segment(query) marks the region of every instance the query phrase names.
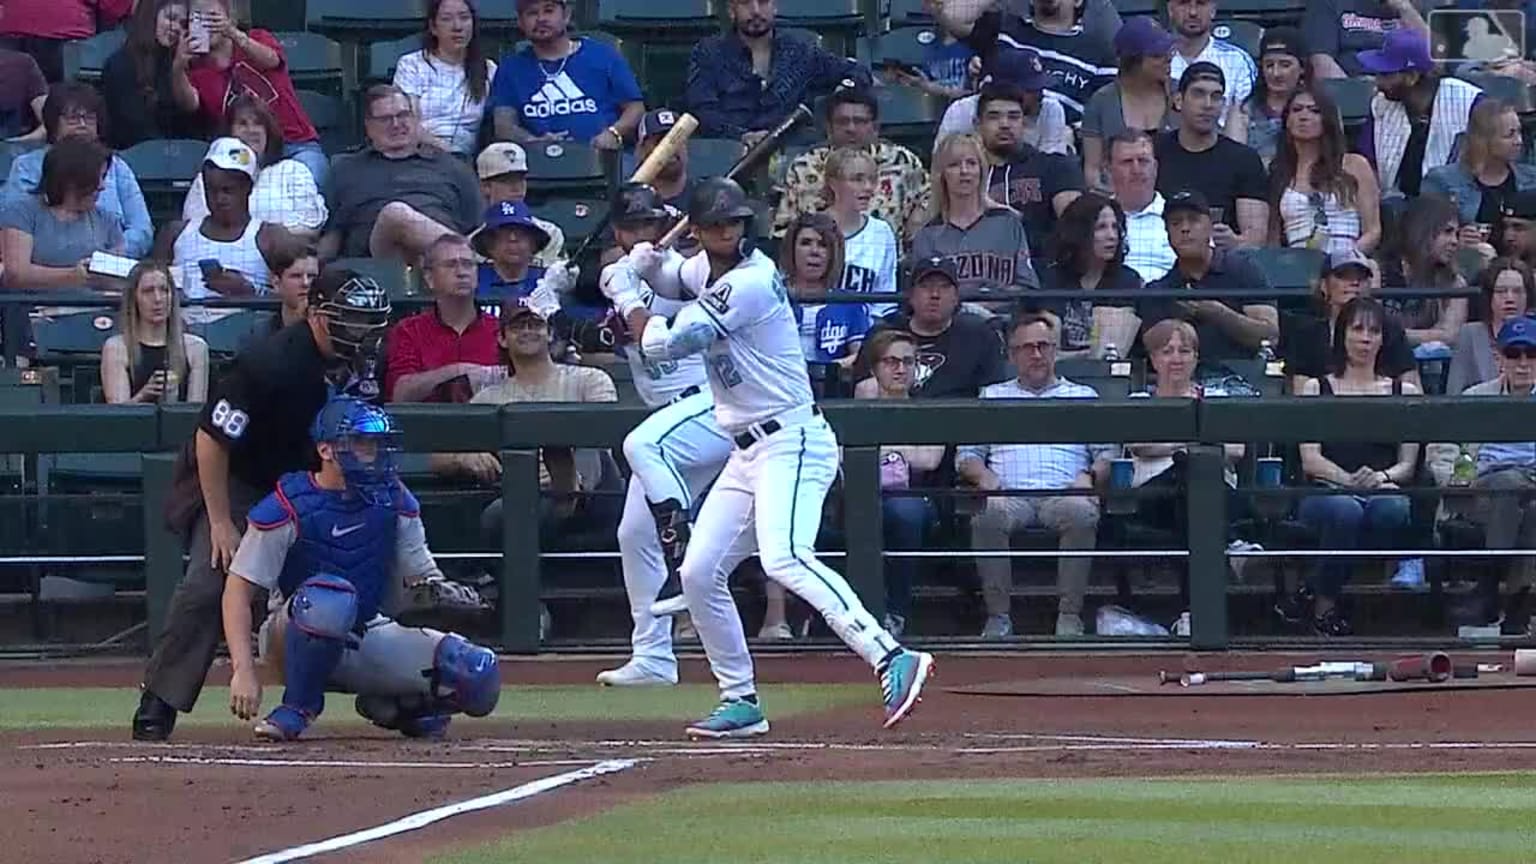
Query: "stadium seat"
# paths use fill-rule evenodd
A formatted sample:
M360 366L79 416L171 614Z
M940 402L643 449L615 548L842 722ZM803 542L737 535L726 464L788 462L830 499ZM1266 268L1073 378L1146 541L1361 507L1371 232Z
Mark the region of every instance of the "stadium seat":
M101 32L86 39L67 42L63 48L64 75L66 80L72 80L99 85L107 60L125 44L126 34L121 28Z
M1467 73L1458 76L1482 89L1486 94L1512 105L1520 114L1528 114L1536 109L1536 103L1533 99L1530 87L1518 79L1512 77L1479 73Z
M399 39L373 43L367 46L367 60L362 83L365 87L372 84L392 82L396 64L399 58L405 55L422 49L424 40L422 33L414 33Z
M356 44L380 38L398 38L421 31L424 20L423 5L417 0L370 0L364 4L353 0L308 0L306 12L306 30L332 38L339 42Z
M101 308L90 310L75 310L65 314L37 316L33 318L33 336L40 356L50 363L60 354L98 355L104 342L118 331L116 309Z
M572 142L558 142L525 147L529 170L529 195L531 203L555 196L568 197L588 196L599 199L606 199L609 174L603 154L584 143Z
M285 32L274 34L284 51L290 76L295 88L313 90L340 97L344 89L344 67L341 47L338 43L319 34L306 32Z
M932 27L934 22L932 17L923 7L923 0L889 0L889 26L893 28L912 26L925 26Z
M860 38L857 56L859 60L877 69L888 60L906 66L923 67L929 50L939 40L939 34L932 26L904 26L876 36Z
M1219 8L1223 17L1236 18L1255 22L1265 27L1285 25L1290 26L1298 26L1306 6L1305 0L1222 0ZM1130 14L1123 3L1116 4L1123 14Z
M632 32L661 32L666 38L684 39L686 33L715 32L720 28L720 11L723 6L714 0L599 0L597 22L599 28L622 35Z
M1257 60L1264 28L1252 20L1233 19L1215 22L1212 33L1215 37L1229 42L1243 49Z
M825 46L831 53L846 56L853 54L857 37L864 28L865 18L860 0L778 0L776 20L778 25L790 28L804 28L819 34Z
M211 354L232 356L269 322L271 312L261 310L242 309L231 311L221 310L221 314L203 321L189 321L186 326L187 332L197 335L207 341Z
M1279 289L1307 289L1319 274L1323 259L1323 252L1314 249L1265 247L1247 250L1248 257L1267 277L1272 287Z
M343 268L353 270L376 281L387 293L392 300L398 300L414 296L418 293L405 266L400 262L392 259L370 258L340 258L328 263L327 268Z
M564 236L567 251L573 250L578 245L600 225L606 216L609 208L605 201L593 199L565 198L556 198L547 201L532 209L533 215L557 224Z
M272 32L287 31L302 31L306 25L306 0L250 0L250 23L252 27L266 29Z
M742 143L734 139L700 138L691 138L688 143L688 172L691 177L723 176L744 152Z
M1344 125L1348 128L1357 128L1367 120L1371 113L1371 103L1376 91L1372 81L1362 78L1344 78L1342 79L1324 79L1321 83L1338 106Z
M139 143L119 154L134 172L145 197L151 216L157 224L179 218L185 196L201 166L208 149L208 142L186 139L158 139Z
M323 149L328 154L334 154L352 147L357 141L351 130L347 115L341 102L337 97L308 90L297 90L296 94L306 114L316 129Z
M926 153L931 150L935 132L946 102L914 88L902 86L884 86L874 90L879 105L881 134L886 138L894 142L906 145L918 153Z

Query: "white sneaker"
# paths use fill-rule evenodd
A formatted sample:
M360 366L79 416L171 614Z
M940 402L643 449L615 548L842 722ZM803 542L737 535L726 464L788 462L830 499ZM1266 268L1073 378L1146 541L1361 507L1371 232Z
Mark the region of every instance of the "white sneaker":
M1011 637L1014 633L1011 617L1005 614L989 615L979 638L985 640L998 640Z
M1055 636L1060 637L1074 637L1084 635L1084 626L1080 614L1059 613L1056 621Z
M660 673L636 660L632 659L621 667L601 672L596 676L596 682L604 686L625 687L658 686L672 686L677 684L677 674L675 668L668 674Z
M794 632L787 622L780 622L776 624L765 624L758 633L758 639L765 641L792 641L795 637Z

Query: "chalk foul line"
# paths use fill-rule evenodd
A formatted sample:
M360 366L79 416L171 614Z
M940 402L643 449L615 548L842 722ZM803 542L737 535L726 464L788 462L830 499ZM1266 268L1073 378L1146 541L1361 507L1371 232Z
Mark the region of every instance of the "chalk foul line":
M247 859L239 864L280 864L350 847L415 830L457 815L491 808L533 797L564 786L627 770L636 764L635 760L619 759L600 762L580 769L536 780L499 792L412 814L376 827Z
M592 759L556 759L525 761L480 762L462 761L347 760L335 759L290 759L223 756L129 756L107 758L108 763L253 767L376 769L411 769L416 768L436 770L467 769L510 769L514 768L586 766L592 764Z

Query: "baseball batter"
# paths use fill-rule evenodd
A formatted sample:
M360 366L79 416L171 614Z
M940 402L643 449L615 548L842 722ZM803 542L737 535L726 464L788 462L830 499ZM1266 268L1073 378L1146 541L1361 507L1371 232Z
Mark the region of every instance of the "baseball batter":
M622 570L633 621L632 658L621 667L599 673L597 682L612 686L671 685L677 682L677 665L671 637L672 618L651 613L652 602L681 594L677 575L689 537L689 522L694 503L718 474L730 453L732 441L716 424L702 356L692 355L675 359L646 360L636 345L627 354L637 392L646 405L658 409L627 435L622 448L632 472L618 534ZM616 244L626 254L640 241L655 242L675 211L669 211L656 191L648 185L629 182L616 191L610 211ZM605 267L599 280L602 291L632 333L641 333L649 315L676 315L684 303L656 295L624 257Z
M472 590L442 578L427 546L415 498L396 477L393 459L400 435L386 412L350 397L338 396L325 403L311 430L321 462L320 471L286 473L273 491L253 508L227 578L222 600L224 627L232 662L231 712L245 721L257 717L262 692L250 647L251 605L255 587L266 588L280 605L262 626L263 659L282 670L285 687L281 703L254 727L257 738L272 741L294 741L322 713L326 689L357 694L356 710L375 724L412 737L441 737L455 712L484 717L498 702L500 683L496 654L453 634L401 625L380 613L405 584L426 584L463 603L479 602Z
M705 499L681 567L682 593L723 694L721 704L710 716L688 727L688 735L700 737L742 737L766 733L768 725L756 694L753 668L735 603L722 576L756 549L766 574L813 605L839 637L877 671L882 684L886 728L893 727L913 709L932 668L931 654L904 649L869 613L842 576L816 560L814 546L824 500L839 468L838 442L814 402L795 317L774 262L746 243L745 231L754 214L740 186L726 177L702 181L689 200L689 217L704 252L678 264L644 243L630 251L630 260L659 292L661 283L676 282L699 298L685 305L670 324L660 316L649 317L641 339L644 355L655 360L679 359L703 353L715 402L716 419L735 444L725 467Z

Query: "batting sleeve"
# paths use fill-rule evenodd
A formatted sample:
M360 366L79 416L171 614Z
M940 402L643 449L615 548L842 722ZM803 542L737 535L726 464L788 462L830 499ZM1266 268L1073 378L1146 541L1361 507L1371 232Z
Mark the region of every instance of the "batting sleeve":
M423 524L418 514L401 514L398 518L398 527L396 533L396 554L394 563L395 573L400 580L413 583L427 577L441 574L427 543Z
M245 531L230 567L231 572L248 582L271 591L276 589L288 551L298 536L292 521L284 521L275 525L264 525L252 520Z

